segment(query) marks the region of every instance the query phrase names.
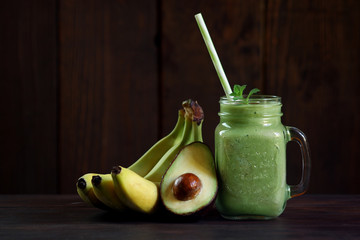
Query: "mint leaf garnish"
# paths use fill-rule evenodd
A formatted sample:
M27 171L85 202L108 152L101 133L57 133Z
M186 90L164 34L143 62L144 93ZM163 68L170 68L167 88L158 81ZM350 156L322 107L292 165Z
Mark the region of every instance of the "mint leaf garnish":
M246 99L243 96L244 89L245 89L247 85L234 85L233 90L233 92L229 95L233 96L234 100L244 100L245 104L246 102L247 104L251 96L252 95L261 91L257 88L252 89L247 96Z
M238 85L234 85L233 92L234 93L229 94L234 97L234 101L235 100L243 99L243 92L247 85L241 85L243 86Z
M246 101L247 104L248 102L248 101L251 95L255 94L256 93L261 91L257 88L255 88L251 90L248 95L245 101Z

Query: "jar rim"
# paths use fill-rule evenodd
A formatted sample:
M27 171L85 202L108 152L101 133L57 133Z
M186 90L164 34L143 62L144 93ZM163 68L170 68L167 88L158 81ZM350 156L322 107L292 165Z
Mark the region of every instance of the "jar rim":
M223 96L221 97L219 102L225 104L264 104L271 103L269 104L279 103L280 105L281 101L281 97L274 95L251 95L247 103L246 100L247 95L244 95L244 99L241 99L233 100L233 97L230 97L230 99L225 96Z

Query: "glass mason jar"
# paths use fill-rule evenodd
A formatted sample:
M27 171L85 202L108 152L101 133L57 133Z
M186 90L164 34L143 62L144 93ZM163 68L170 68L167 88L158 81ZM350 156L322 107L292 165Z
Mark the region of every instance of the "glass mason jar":
M279 216L284 210L288 199L303 194L307 189L310 173L310 155L307 140L304 134L297 128L284 126L281 121L281 98L276 96L254 95L246 102L242 100L229 100L224 97L220 99L220 121L215 131L215 158L217 171L219 178L219 189L216 201L216 208L225 219L270 219ZM286 182L286 144L290 141L295 141L300 145L302 156L302 179L298 185L289 186Z

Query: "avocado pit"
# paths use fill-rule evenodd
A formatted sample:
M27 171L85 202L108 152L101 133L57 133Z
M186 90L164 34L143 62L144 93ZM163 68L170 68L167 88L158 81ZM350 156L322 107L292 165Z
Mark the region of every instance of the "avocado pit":
M195 174L191 173L185 173L176 178L174 182L172 187L173 193L176 198L181 201L185 201L193 199L199 194L202 188L202 184L200 179Z

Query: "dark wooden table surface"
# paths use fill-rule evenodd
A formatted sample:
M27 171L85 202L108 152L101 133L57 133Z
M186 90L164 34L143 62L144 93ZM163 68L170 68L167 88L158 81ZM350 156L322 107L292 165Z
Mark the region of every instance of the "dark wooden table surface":
M211 210L205 215L197 218L181 219L163 217L159 218L111 214L87 206L75 195L0 195L0 239L94 239L134 239L138 240L145 239L360 239L360 195L306 195L289 200L285 212L277 219L265 221L230 221L222 219L215 210Z

